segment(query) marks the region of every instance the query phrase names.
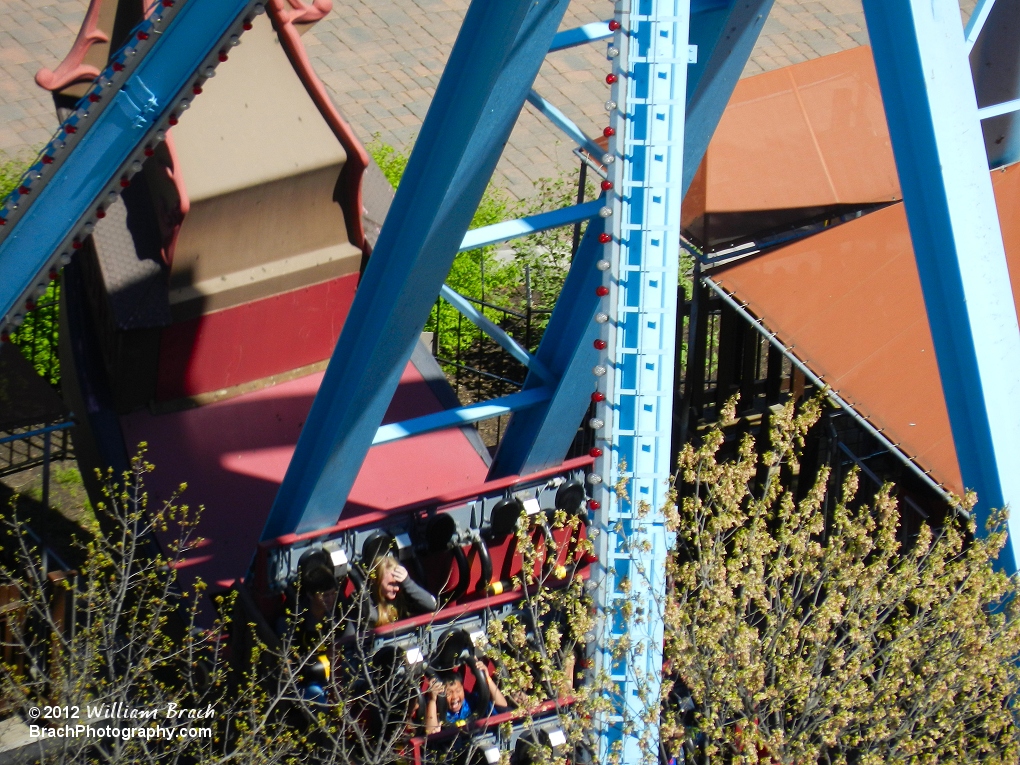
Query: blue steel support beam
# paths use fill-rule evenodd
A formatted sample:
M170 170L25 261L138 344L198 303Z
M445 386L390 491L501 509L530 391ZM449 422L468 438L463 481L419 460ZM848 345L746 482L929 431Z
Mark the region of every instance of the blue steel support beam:
M596 487L593 524L599 561L593 575L598 618L595 654L596 671L608 678L611 710L596 721L600 761L617 757L628 765L659 762L658 729L653 713L660 705L665 560L670 544L662 512L669 480L681 204L684 187L684 145L690 12L690 0L622 0L616 11L622 26L614 41L620 51L612 97L618 107L610 116L615 133L607 153L616 159L608 167L613 186L600 213L606 223L589 225L538 354L561 379L550 401L513 416L493 465L492 475L526 472L547 461L561 460L575 423L583 415L591 391L598 390L606 396L589 425L597 430L604 452L589 480ZM609 489L626 480L628 500ZM600 233L612 233L610 242L599 242ZM600 338L604 356L591 343ZM530 374L525 387L540 384Z
M447 428L461 426L520 411L540 404L549 399L552 393L549 388L535 388L488 401L442 411L400 422L380 426L372 442L373 446Z
M1020 98L1020 0L997 0L992 4L986 2L975 10L974 17L981 11L988 15L980 35L975 36L975 44L970 54L971 70L979 107L988 108L988 112L982 113L982 129L989 167L996 168L1020 161L1020 113L1014 110L1004 111L993 117L992 112Z
M549 229L572 224L588 219L596 215L601 205L600 200L586 203L479 228L467 232L460 246L460 251L466 251L489 245L500 243Z
M660 705L664 626L666 558L673 543L663 512L669 489L677 313L676 309L685 161L685 132L690 0L629 0L618 45L626 70L612 91L620 110L611 116L616 131L609 150L619 158L609 169L614 188L608 195L612 241L607 244L604 309L615 319L603 325L607 347L603 364L610 368L601 385L608 404L597 407L596 417L603 422L604 456L596 463L594 496L601 503L594 515L597 563L592 577L602 584L595 593L597 612L595 664L610 679L613 711L599 719L599 756L604 762L619 745L623 763L658 763L659 746L657 715L648 715ZM625 497L613 489L625 481ZM617 649L621 644L629 647L621 657Z
M548 52L554 52L562 50L611 37L613 33L609 30L608 22L593 22L580 27L560 32L555 36Z
M593 156L598 158L602 153L601 148L591 139L573 122L556 107L532 89L527 99L537 110L579 146Z
M991 508L1007 505L1020 509L1020 369L1020 337L1000 229L956 0L864 0L864 7L911 234L963 482L978 493L978 529ZM1020 537L1020 514L1015 512L1010 520L1010 540L999 561L1008 571L1016 571L1016 546Z
M444 283L439 294L459 312L468 319L512 356L527 367L544 380L548 382L554 381L552 375L542 362L523 348L500 328L486 317L465 298Z
M685 130L684 169L684 194L689 187L697 171L720 119L752 51L773 4L773 0L729 0L729 2L710 2L692 3L690 30L690 43L698 45L698 62L691 66L687 87L687 114Z
M596 237L605 229L600 220L590 224L580 245L536 354L556 378L555 392L547 401L512 417L490 468L489 479L532 473L562 463L576 432L575 427L584 415L595 386L592 370L598 362L598 354L592 344L598 337L599 324L594 321L600 301L595 291L602 281L602 274L595 266L604 249ZM539 375L528 373L524 391L538 388L544 384Z
M473 0L470 6L385 223L269 517L262 538L271 539L285 533L309 531L335 523L380 424L425 321L445 279L471 219L561 21L568 0Z

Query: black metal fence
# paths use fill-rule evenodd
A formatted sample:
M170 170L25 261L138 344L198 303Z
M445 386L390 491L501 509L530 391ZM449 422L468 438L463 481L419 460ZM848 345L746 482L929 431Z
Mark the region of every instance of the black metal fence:
M677 402L680 406L674 421L673 443L675 452L718 419L722 407L732 396L739 394L734 433L754 433L759 448L766 448L769 424L774 408L792 399L800 401L819 392L783 352L774 346L747 318L701 285L693 301L678 304L678 313L688 322L692 316L695 330L684 335L684 342L693 342L689 363L677 371ZM821 419L806 436L799 474L814 477L823 466L831 469L829 491L824 509L827 513L850 469L857 469L861 478L860 501L868 501L887 481L895 484L903 512L901 518L902 541L907 544L922 522L940 524L947 509L946 503L846 411L825 406ZM798 500L810 487L809 482L796 481Z
M760 412L792 395L803 396L805 381L792 364L746 321L703 288L696 314L695 348L688 363L688 343L693 301L686 300L683 289L677 289L677 320L675 384L679 412L690 410L691 423L713 421L722 405L734 394L739 394L738 411L744 413ZM504 396L521 390L528 369L483 333L446 301L439 299L435 311L437 316L449 315L448 319L433 321L432 352L443 366L462 404L470 404ZM526 308L517 310L469 298L471 304L482 310L524 349L532 353L541 343L551 310ZM496 447L508 417L502 417L487 433L486 445ZM686 433L675 432L682 443Z
M60 289L58 281L52 281L47 291L27 314L11 341L41 380L35 378L29 370L19 371L7 370L22 382L7 392L14 398L6 402L4 425L0 426L0 478L38 466L43 468L43 503L48 502L49 470L51 461L73 459L74 453L70 432L73 423L67 420L67 414L59 398L61 375L58 349ZM47 384L57 392L57 397L47 389Z
M497 343L479 330L474 324L443 299L438 298L429 324L432 328L432 353L443 368L461 403L465 405L501 397L521 390L527 374L527 368ZM531 305L530 290L526 290L523 308L519 310L468 297L468 301L529 353L534 352L541 341L551 310L535 308ZM479 431L487 447L495 449L509 420L509 414L479 423Z
M760 413L791 395L803 396L805 380L788 359L752 326L749 322L700 284L692 301L684 301L682 294L678 299L678 314L684 323L683 344L685 357L687 343L693 343L689 364L677 369L677 384L681 418L685 415L689 426L696 422L714 422L723 404L735 394L739 394L738 412L743 414ZM677 430L674 438L684 443L688 434L686 430ZM691 316L695 322L694 333L690 331Z

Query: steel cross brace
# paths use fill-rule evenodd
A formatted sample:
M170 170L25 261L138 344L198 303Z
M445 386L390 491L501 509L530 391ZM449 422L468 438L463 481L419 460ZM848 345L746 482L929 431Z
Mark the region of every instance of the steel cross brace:
M556 381L553 393L547 400L513 415L490 468L489 479L532 473L563 461L596 385L591 371L599 359L592 343L598 338L599 326L594 319L601 303L596 291L603 278L596 265L604 249L597 236L606 229L600 217L589 225L576 254L535 357L551 372ZM529 371L524 387L525 392L547 384L540 375Z
M602 153L601 148L561 111L535 91L531 90L528 97L528 102L581 148L594 157L599 157Z
M474 308L468 300L444 284L441 288L440 295L460 313L471 321L488 336L507 351L510 355L548 382L552 382L552 375L541 361L523 348L501 328L485 316L482 310Z
M977 490L979 530L992 507L1020 507L1020 366L1020 334L965 43L956 0L864 0L864 7L915 254L960 468L965 486ZM1005 569L1015 572L1020 531L1020 514L1010 518L1010 540L999 561ZM1004 0L998 0L993 10L1004 8Z
M598 214L601 203L596 200L515 220L507 221L471 230L466 233L460 247L460 252L503 242L542 231L586 220Z
M554 52L582 45L611 37L613 33L609 30L607 22L595 22L558 33L553 40L549 52Z
M447 275L471 219L564 14L568 0L472 0L402 180L269 517L262 538L271 539L285 533L309 531L335 523L376 433L430 310Z
M692 3L690 30L690 43L698 46L698 62L692 65L688 75L687 94L687 119L684 134L684 194L689 187L706 152L711 139L764 25L774 0L731 0L727 3Z
M373 445L387 443L420 434L451 427L458 427L529 408L550 398L551 392L548 388L533 388L495 399L453 409L440 411L401 422L380 426L373 441Z

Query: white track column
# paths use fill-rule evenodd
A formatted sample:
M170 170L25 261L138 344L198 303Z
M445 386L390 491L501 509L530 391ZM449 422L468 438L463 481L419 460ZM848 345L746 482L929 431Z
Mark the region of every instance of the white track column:
M600 757L629 764L657 762L659 693L662 667L664 566L670 544L662 513L669 483L681 202L690 5L689 0L628 0L617 4L615 20L619 25L608 53L613 62L609 153L611 186L602 215L606 220L605 253L598 265L606 273L601 287L604 309L597 319L604 329L596 345L605 355L594 371L606 401L590 424L597 429L604 454L590 480L602 486L593 505L600 563L595 594L600 617L595 666L611 681L613 712L600 722ZM625 480L625 495L613 489Z

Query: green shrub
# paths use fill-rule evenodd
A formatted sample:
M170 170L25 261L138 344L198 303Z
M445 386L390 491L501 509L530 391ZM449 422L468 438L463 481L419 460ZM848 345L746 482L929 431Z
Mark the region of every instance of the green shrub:
M532 350L541 336L569 269L574 227L567 226L535 234L513 241L510 255L494 246L458 253L445 283L463 296L522 313L526 311L528 298L526 283L530 281L532 318ZM472 229L572 205L576 202L576 182L569 171L556 179L544 178L537 182L535 195L515 203L510 201L505 193L491 185L486 189L470 225ZM470 322L461 319L457 311L444 300L439 299L426 324L425 331L439 333L438 356L448 360L457 358L480 340L482 333ZM396 189L410 155L382 142L377 138L366 147L386 178ZM504 312L485 308L484 313L491 320L498 323L504 318ZM589 183L586 193L589 199L595 195L594 186ZM517 337L518 342L524 344L524 337Z
M23 173L27 168L29 163L22 160L16 159L0 153L0 200L6 198L14 189Z
M59 321L58 305L59 301L59 282L52 282L43 297L38 300L39 307L27 314L24 323L11 337L12 342L33 365L37 373L53 385L60 385L60 370L57 340ZM0 200L11 193L32 161L31 159L15 158L0 155Z
M36 372L53 386L60 386L60 365L58 345L59 315L59 281L53 281L49 285L45 294L39 299L36 309L27 313L24 322L11 337L12 342L32 364Z

